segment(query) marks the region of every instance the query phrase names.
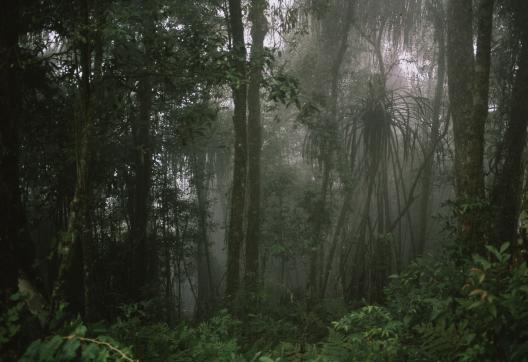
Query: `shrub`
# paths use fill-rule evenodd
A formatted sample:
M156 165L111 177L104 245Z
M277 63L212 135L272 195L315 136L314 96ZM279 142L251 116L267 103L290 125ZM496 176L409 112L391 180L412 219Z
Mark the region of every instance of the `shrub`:
M170 327L164 323L157 323L149 324L144 321L145 316L140 308L136 305L131 305L124 308L124 317L118 319L109 329L109 333L117 339L134 346L134 351L141 361L233 361L239 359L239 350L236 339L234 337L240 322L235 320L224 310L220 311L217 315L193 328L186 323L182 323L175 327Z
M333 324L329 337L322 345L320 355L323 361L425 361L429 360L446 361L495 361L499 360L524 361L528 352L528 270L526 263L512 265L508 243L498 248L487 246L488 256L475 255L469 259L447 253L435 259L428 257L417 260L398 276L394 276L386 290L387 307L367 306L351 312Z
M66 335L55 335L48 338L36 340L30 345L20 360L22 362L34 362L39 361L43 362L76 361L122 361L131 362L135 361L129 348L122 347L115 341L111 338L106 336L99 336L95 338L87 337L87 327L79 321L71 323L69 327L73 330Z

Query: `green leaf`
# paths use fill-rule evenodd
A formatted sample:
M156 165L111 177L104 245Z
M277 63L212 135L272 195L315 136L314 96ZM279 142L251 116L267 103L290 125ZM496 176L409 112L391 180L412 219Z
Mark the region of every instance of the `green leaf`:
M39 357L40 357L39 361L47 361L54 362L56 359L56 353L62 344L64 340L61 336L56 335L50 340L44 343L40 351Z
M473 258L475 262L481 265L484 269L488 269L491 267L491 263L487 260L481 256L478 255L474 255Z
M90 344L85 347L84 347L82 351L81 358L84 361L88 361L95 360L99 354L100 351L97 345L93 344Z
M77 336L84 337L86 333L87 329L87 327L85 325L81 324L77 326L73 333L73 334Z
M66 361L74 359L81 344L81 343L77 338L73 339L67 340L67 342L63 345L61 357Z
M495 256L498 261L500 261L502 260L502 256L500 252L494 247L489 245L485 245L486 249Z
M258 360L260 362L275 362L274 360L270 358L265 356L261 356Z
M493 316L495 318L497 318L497 309L495 304L489 304L489 307L488 308L490 312Z
M27 349L22 357L19 361L20 362L32 362L37 360L42 343L42 340L39 339L31 343L31 344Z
M99 349L99 352L95 360L95 361L100 362L107 362L110 356L110 352L106 349Z
M481 301L477 301L473 303L468 306L467 309L474 309L481 306L483 303Z

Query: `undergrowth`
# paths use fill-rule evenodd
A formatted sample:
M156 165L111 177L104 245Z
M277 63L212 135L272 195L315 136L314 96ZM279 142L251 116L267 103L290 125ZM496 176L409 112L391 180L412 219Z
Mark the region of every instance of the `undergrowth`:
M47 327L40 330L41 337L28 342L28 326L31 318L21 295L13 296L11 308L0 317L0 346L3 360L38 361L256 361L265 362L298 361L528 361L528 268L525 262L512 261L509 243L498 248L488 246L486 254L463 258L446 251L439 255L420 258L398 275L393 275L385 291L386 301L385 305L367 305L349 312L332 322L327 319L331 314L322 306L314 311L297 304L275 307L264 305L259 313L249 314L242 320L234 319L227 310L220 310L210 319L197 325L183 322L175 326L151 322L141 305L124 306L121 315L111 324L86 325L79 319L65 320L59 311Z

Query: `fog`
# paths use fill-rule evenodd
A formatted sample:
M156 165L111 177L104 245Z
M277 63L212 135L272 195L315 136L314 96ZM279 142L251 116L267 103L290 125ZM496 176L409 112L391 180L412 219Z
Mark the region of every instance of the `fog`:
M522 360L522 337L512 319L526 324L527 313L520 307L526 300L526 153L528 77L528 10L521 0L144 0L76 0L29 2L8 1L0 18L0 118L0 202L4 210L0 219L2 320L13 324L0 330L0 347L7 346L6 360L60 360L59 348L84 361L95 349L121 360L232 360L345 360L466 360L503 359ZM499 337L510 331L511 346ZM466 342L458 345L449 335Z

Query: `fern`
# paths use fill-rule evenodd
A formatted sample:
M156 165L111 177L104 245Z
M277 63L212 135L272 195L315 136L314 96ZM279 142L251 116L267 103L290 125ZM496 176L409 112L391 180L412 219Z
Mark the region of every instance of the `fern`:
M416 331L419 333L421 342L420 349L422 353L431 358L448 361L453 360L462 347L461 342L462 341L461 334L454 324L447 324L444 319L436 323L429 322L416 327Z

